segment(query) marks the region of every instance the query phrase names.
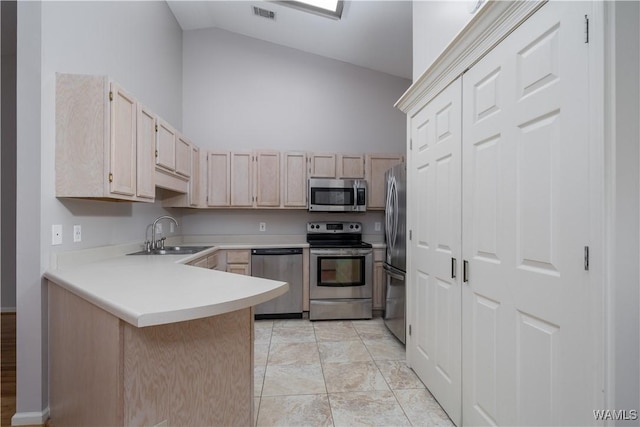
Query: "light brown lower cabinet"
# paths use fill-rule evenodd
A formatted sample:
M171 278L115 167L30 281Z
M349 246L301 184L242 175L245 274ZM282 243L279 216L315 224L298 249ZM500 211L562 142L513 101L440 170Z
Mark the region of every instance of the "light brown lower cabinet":
M226 271L232 273L244 275L251 275L250 260L250 250L226 250Z
M70 425L94 426L101 425L127 426L140 425L200 426L206 425L247 426L253 424L253 308L248 308L202 319L141 328L129 324L49 281L50 393L50 413L52 424L57 426Z
M385 249L374 249L374 261L373 266L374 270L373 275L373 310L384 310L386 301L386 284L383 264L384 266L384 259L386 251Z

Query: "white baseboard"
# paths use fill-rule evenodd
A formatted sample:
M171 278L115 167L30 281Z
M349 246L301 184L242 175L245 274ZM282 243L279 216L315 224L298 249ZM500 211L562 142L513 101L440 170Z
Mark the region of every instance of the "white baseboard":
M1 307L0 309L0 313L16 313L16 307Z
M50 414L49 413L50 411L48 407L41 412L27 412L17 413L12 417L11 421L11 425L14 426L39 425L44 425L48 419Z

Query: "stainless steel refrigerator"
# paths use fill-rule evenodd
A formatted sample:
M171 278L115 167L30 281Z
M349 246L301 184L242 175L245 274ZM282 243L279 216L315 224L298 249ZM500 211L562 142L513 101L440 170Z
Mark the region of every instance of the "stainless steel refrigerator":
M406 166L402 164L389 169L386 173L385 235L386 243L386 258L384 266L384 270L386 277L386 298L385 325L399 340L405 343L406 319L405 321L406 293L405 279L406 271Z

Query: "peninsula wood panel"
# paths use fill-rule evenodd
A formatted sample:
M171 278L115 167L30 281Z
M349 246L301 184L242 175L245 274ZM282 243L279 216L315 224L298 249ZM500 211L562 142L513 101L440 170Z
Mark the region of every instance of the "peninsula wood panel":
M50 372L50 410L52 423L57 426L72 425L92 426L97 425L156 425L166 420L169 425L192 426L212 425L241 426L250 425L253 418L253 308L248 308L201 319L143 328L136 328L49 281Z
M125 398L124 425L155 425L168 419L168 425L183 426L223 425L228 426L249 426L253 418L251 407L253 396L253 337L252 309L248 308L217 316L192 321L142 328L137 328L125 323L124 330L124 382Z
M73 425L83 426L123 425L123 412L122 327L118 318L87 302L49 281L49 313L50 413L53 424L57 426Z

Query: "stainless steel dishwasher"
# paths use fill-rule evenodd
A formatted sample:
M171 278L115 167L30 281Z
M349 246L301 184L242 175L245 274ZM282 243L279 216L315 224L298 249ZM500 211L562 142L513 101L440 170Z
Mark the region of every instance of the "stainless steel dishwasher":
M303 250L299 248L269 248L265 249L252 249L251 268L252 276L288 282L289 290L284 294L276 298L256 306L255 311L256 318L302 318L303 306Z

